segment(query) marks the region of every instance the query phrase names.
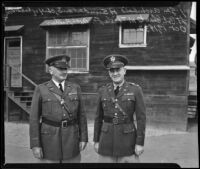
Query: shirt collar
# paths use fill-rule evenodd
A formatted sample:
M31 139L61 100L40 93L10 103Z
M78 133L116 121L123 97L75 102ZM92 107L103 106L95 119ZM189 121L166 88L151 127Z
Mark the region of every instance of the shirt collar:
M119 86L120 89L123 85L125 81L123 79L122 83L121 83L118 85L117 84L113 83L114 89L118 88L116 87Z
M52 80L59 89L59 83L53 79ZM61 84L64 90L64 86L65 80L61 82Z

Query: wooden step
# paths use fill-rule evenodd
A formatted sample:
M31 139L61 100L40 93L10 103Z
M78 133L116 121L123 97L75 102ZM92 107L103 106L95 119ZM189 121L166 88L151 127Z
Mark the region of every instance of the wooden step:
M8 97L14 102L21 108L26 112L28 113L26 114L30 114L30 109L27 109L27 103L20 102L19 99L17 99L13 97L9 97L11 96Z
M30 101L31 102L32 101L32 97L30 96L22 96L24 97L20 96L16 96L13 98L15 98L21 101Z
M14 96L33 96L33 92L14 92Z

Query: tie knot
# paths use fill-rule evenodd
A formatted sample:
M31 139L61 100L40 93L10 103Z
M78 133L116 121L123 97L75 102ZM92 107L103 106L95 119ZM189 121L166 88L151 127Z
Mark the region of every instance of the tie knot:
M63 88L61 83L60 82L59 87L61 91L62 92L63 92Z

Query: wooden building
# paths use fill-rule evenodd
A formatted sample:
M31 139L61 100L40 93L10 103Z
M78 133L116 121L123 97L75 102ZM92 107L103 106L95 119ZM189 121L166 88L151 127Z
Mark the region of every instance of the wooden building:
M71 67L68 78L72 81L79 83L81 86L86 107L88 118L93 119L95 112L96 92L98 87L110 81L107 71L104 69L102 61L105 56L111 54L119 54L126 55L129 60L126 77L127 81L133 82L139 84L143 89L147 111L147 123L162 127L171 128L179 130L186 130L187 124L187 106L189 75L189 48L190 18L191 2L180 2L174 5L139 6L111 7L32 7L6 8L5 12L4 57L4 76L6 100L5 104L17 105L22 112L29 112L32 93L35 85L46 81L50 78L44 63L45 59L55 54L65 53L71 55ZM12 106L8 106L7 112L8 118L12 119L12 117L17 116L16 109L12 110Z

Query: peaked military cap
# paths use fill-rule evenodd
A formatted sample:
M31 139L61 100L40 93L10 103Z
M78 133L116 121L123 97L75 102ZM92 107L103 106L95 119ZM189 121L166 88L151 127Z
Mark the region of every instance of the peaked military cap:
M70 67L69 65L70 57L67 55L62 54L64 55L59 55L53 56L45 60L45 63L49 66L53 66L57 68L60 68L65 69Z
M112 68L119 68L124 66L128 64L128 60L124 55L116 54L113 54L106 56L103 61L105 68L109 69Z

